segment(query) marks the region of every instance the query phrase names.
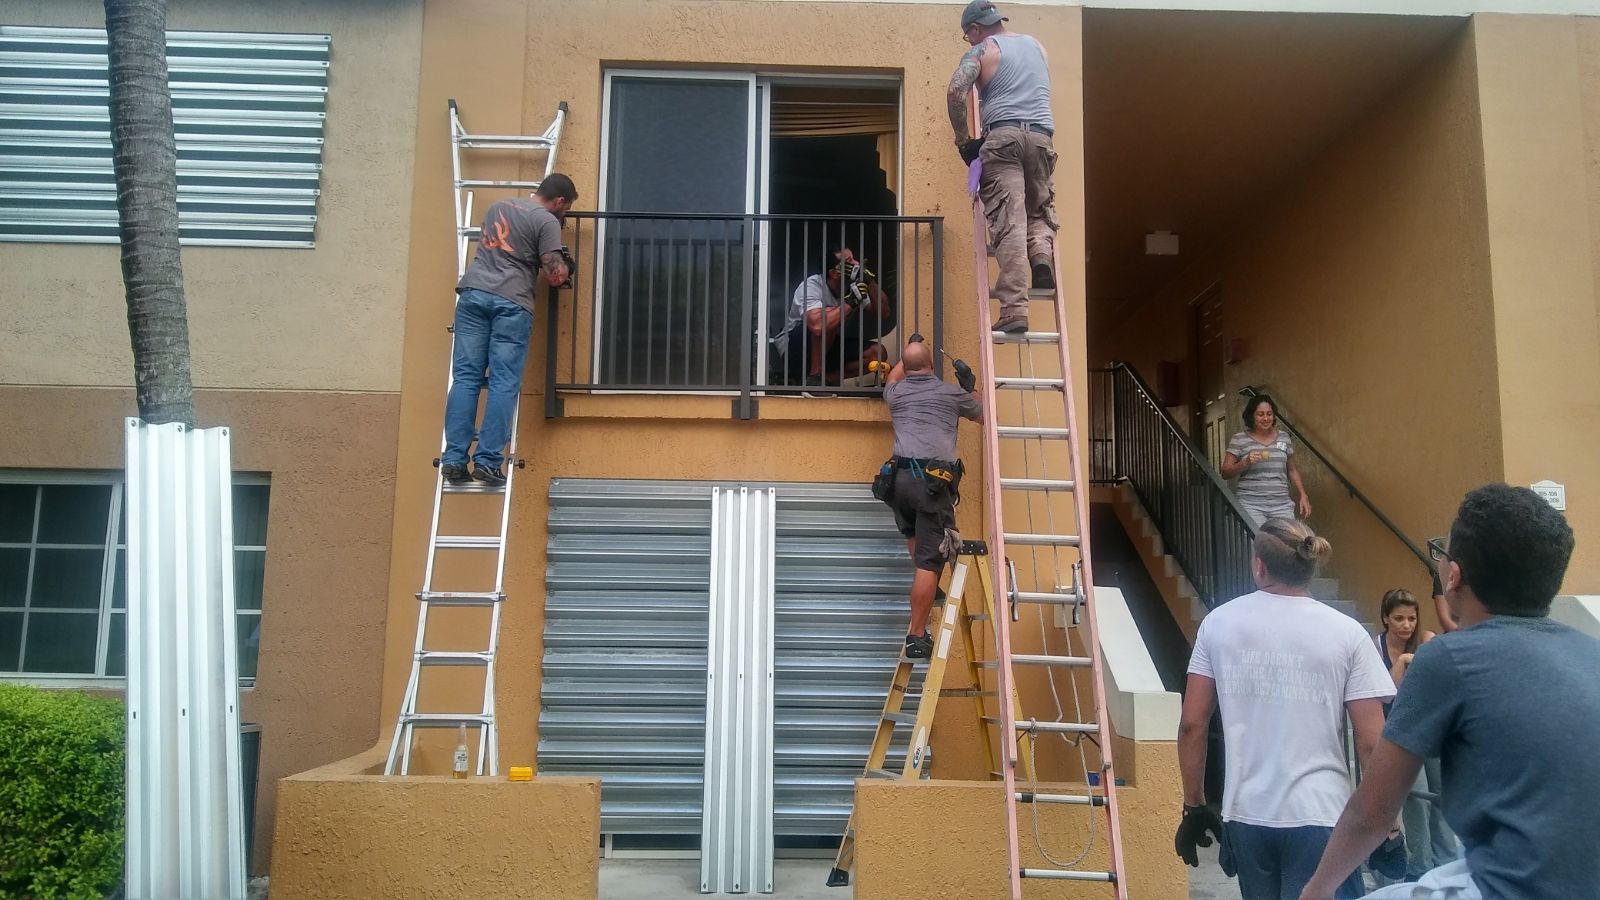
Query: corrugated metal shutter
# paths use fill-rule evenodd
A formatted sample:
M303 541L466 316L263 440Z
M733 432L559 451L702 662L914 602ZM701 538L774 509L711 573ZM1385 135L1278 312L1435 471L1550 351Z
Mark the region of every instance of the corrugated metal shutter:
M331 37L327 35L168 32L168 60L178 152L180 235L184 245L312 247L320 180ZM100 29L0 26L0 241L116 243L117 223L109 130L106 36Z
M602 776L602 832L628 834L699 834L703 769L706 609L709 572L710 490L714 483L554 479L551 486L544 665L538 762L541 773ZM776 835L840 835L904 632L911 568L889 511L861 485L778 484L775 762Z

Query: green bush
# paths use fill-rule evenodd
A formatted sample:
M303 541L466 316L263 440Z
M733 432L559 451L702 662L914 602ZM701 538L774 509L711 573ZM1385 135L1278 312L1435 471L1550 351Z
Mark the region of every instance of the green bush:
M103 898L114 890L122 876L124 848L125 717L121 701L77 692L45 690L0 683L0 898Z

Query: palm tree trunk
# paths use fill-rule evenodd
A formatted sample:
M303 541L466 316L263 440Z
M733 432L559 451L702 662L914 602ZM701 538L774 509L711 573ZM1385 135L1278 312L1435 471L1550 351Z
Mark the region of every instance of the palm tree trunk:
M166 0L104 0L109 49L110 122L120 228L121 255L139 413L147 423L195 423L189 341L180 255L175 143L165 46Z

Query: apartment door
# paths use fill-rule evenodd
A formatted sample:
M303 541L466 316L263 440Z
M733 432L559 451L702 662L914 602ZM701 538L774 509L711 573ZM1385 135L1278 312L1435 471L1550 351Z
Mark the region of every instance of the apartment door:
M1195 407L1195 432L1212 463L1219 466L1231 433L1228 420L1228 407L1225 384L1225 367L1226 363L1222 297L1219 288L1213 287L1194 301L1191 306L1192 326L1191 331L1195 336L1196 380L1198 395Z

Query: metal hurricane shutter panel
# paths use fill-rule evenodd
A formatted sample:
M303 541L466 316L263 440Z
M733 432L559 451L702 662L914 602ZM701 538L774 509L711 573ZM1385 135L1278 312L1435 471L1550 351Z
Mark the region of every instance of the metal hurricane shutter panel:
M167 36L169 73L178 156L178 197L181 242L187 245L313 247L320 183L331 37L324 35L170 31ZM118 229L109 129L106 40L102 29L0 26L0 241L117 243Z
M550 497L548 567L538 765L543 774L597 774L602 777L602 832L621 834L699 834L704 740L707 606L710 558L710 488L734 483L553 479ZM774 797L776 835L838 837L850 812L854 779L860 775L904 633L912 568L890 512L862 484L750 483L743 487L776 487ZM890 767L902 765L904 740L891 751Z

